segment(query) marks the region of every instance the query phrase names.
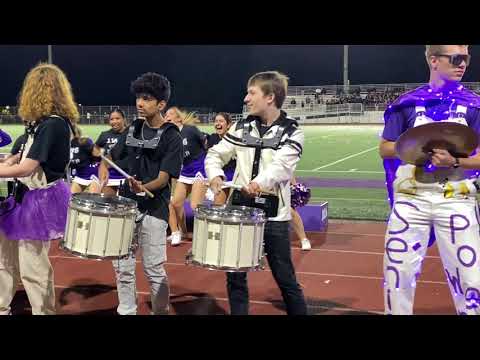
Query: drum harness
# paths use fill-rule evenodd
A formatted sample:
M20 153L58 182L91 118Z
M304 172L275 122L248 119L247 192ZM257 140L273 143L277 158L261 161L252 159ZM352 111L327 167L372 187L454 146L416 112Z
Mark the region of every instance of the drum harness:
M126 145L135 148L135 164L133 168L133 172L132 176L135 177L139 173L140 169L140 157L142 154L142 149L151 149L153 150L157 148L163 134L165 130L170 127L156 129L158 130L156 134L151 140L146 140L143 135L143 128L145 125L146 120L144 120L140 131L142 136L142 140L138 139L134 137L135 127L133 123L129 128L126 141ZM135 222L134 241L132 241L132 256L135 256L135 251L139 244L138 242L138 238L142 222L147 215L149 215L149 210L147 210L143 213L139 213L141 214L136 218ZM170 187L170 182L168 182L166 186ZM161 200L165 201L164 197L160 197ZM176 125L171 124L172 127ZM167 204L168 207L168 201Z
M258 175L259 170L261 153L263 149L267 149L278 150L280 146L289 143L293 143L297 145L293 140L287 138L283 143L281 140L285 134L291 135L295 131L298 124L295 120L287 118L280 124L274 137L270 138L258 138L251 135L252 127L249 120L245 120L236 125L238 130L243 124L242 138L235 137L229 133L225 133L225 139L235 145L240 146L255 148L254 160L252 170L251 181ZM273 195L256 197L245 206L253 206L262 209L269 213L266 217L273 217L277 216L278 210L278 196ZM230 196L230 200L233 205L240 205L246 201L238 190L234 190ZM281 191L278 191L283 205L285 203Z

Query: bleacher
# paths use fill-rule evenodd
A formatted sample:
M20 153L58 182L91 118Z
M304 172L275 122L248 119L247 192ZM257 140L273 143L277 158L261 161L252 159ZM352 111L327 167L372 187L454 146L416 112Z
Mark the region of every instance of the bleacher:
M346 124L350 123L366 124L383 123L382 114L389 103L406 91L414 89L424 84L416 83L405 83L403 84L373 84L353 85L289 86L287 96L283 108L289 115L297 119L301 124ZM80 124L108 124L108 113L119 107L126 115L128 122L132 121L136 116L136 106L111 105L105 106L84 106L79 103L79 110L81 115ZM11 124L20 123L20 119L16 115L17 111L16 106L0 106L0 124ZM181 107L184 111L195 112L201 123L212 123L216 112L212 108L189 107ZM463 82L466 87L480 94L480 82ZM247 112L244 105L242 113L231 114L234 122L246 116Z
M289 86L287 96L283 108L290 116L295 118L303 125L313 124L383 124L383 113L388 105L403 93L423 85L419 83L406 83L404 84L370 84L360 85L300 86ZM463 82L466 87L480 94L480 82ZM247 111L245 105L242 112L246 116Z

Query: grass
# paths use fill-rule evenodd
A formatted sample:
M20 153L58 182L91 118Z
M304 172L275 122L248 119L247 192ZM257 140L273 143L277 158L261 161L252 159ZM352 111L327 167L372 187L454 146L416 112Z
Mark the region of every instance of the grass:
M316 177L326 179L361 179L384 180L382 162L378 155L377 148L382 127L378 125L343 125L341 126L309 126L304 128L305 134L304 152L301 160L297 167L296 177ZM316 202L324 200L329 202L329 218L348 219L386 220L389 209L386 199L386 189L354 188L329 188L312 188L312 201ZM81 128L84 134L96 140L100 132L107 130L109 126L103 125L82 125ZM23 133L23 127L19 125L5 125L1 128L11 135L14 139ZM213 126L200 126L201 130L208 133L213 132ZM12 146L2 148L2 152L8 152Z

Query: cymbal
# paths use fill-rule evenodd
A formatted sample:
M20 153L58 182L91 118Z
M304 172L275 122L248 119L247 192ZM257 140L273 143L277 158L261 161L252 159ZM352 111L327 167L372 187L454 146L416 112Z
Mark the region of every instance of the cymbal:
M479 143L478 135L470 127L456 123L450 122L435 122L412 128L403 133L396 142L395 149L401 160L407 163L419 166L423 166L429 160L432 149L435 148L448 150L453 157L468 157L477 147Z

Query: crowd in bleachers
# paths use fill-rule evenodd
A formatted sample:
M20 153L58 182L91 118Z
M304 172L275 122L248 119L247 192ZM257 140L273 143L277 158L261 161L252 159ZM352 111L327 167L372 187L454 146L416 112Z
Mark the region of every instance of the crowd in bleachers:
M336 92L332 94L327 93L324 88L312 94L308 93L302 95L290 96L286 103L288 109L299 108L305 108L314 107L314 105L327 105L350 104L377 105L390 103L393 101L405 91L404 89L394 88L378 89L374 88L370 88L363 92L359 87L353 88L346 92L341 88L337 88Z

